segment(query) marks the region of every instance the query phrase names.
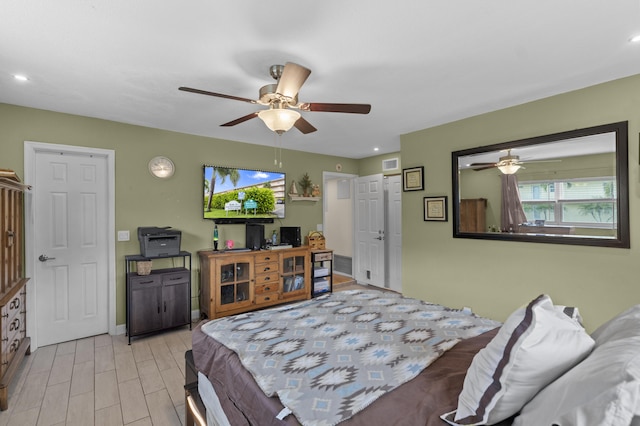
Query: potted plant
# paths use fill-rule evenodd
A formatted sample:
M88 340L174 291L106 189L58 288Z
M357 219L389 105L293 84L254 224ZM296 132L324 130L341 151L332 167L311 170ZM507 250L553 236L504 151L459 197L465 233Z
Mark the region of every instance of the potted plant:
M302 177L298 182L303 192L303 194L306 198L310 195L310 190L312 186L312 182L307 172Z

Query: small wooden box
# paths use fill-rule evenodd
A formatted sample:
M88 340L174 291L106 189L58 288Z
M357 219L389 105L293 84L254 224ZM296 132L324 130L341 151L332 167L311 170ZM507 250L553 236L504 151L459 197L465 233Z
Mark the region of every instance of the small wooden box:
M325 238L321 233L317 231L313 231L306 237L307 241L307 245L312 249L326 249Z

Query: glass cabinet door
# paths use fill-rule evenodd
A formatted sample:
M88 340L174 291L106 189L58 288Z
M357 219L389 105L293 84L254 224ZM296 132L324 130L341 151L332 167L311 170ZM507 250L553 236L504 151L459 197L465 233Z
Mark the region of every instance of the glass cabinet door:
M221 262L218 267L219 279L219 292L216 304L221 310L232 309L243 306L251 302L250 288L251 278L250 260L238 259L235 261Z
M305 268L308 257L306 254L302 253L299 255L285 255L283 258L282 270L283 282L283 294L306 291L306 283Z

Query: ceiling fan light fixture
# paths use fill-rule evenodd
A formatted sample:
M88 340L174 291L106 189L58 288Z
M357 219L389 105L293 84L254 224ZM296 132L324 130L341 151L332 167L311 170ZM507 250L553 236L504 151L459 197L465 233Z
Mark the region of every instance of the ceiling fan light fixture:
M506 164L498 166L498 168L503 174L510 175L514 174L519 170L521 166L518 164L508 163L510 164Z
M289 109L270 109L266 110L263 110L258 113L259 118L263 120L263 121L269 129L279 134L281 134L291 129L294 125L296 121L300 118L301 114L296 111Z

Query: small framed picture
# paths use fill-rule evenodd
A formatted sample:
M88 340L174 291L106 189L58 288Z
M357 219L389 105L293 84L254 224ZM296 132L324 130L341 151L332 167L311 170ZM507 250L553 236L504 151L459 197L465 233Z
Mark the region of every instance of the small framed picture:
M442 221L446 222L448 220L447 209L447 196L440 196L436 197L424 197L424 221Z
M422 166L416 167L403 169L403 191L411 191L424 190L424 176L423 178L424 167Z

